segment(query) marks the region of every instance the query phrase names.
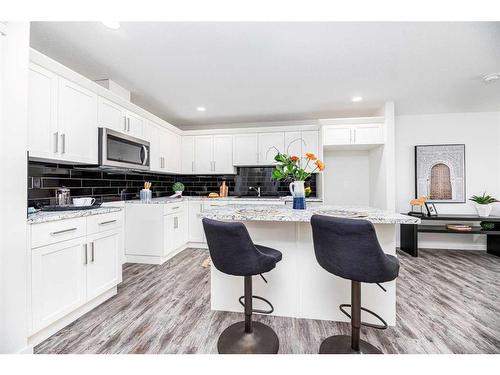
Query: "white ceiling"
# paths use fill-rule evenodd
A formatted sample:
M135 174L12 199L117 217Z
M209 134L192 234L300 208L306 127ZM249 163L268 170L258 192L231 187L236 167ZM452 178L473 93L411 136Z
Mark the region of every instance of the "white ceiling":
M108 29L99 22L33 22L31 32L31 46L93 80L108 78L131 90L133 102L179 127L192 128L200 125L245 122L297 120L371 114L387 100L395 100L397 114L412 114L500 110L500 82L486 85L480 80L482 75L500 71L500 23L208 23L126 22L116 31ZM350 98L359 94L365 99L360 103L352 103ZM198 106L207 107L206 113L196 112Z

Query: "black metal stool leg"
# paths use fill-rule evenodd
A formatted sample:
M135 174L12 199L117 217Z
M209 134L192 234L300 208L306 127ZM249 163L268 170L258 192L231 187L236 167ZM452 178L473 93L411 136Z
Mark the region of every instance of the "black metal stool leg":
M277 336L273 329L263 323L252 321L252 312L261 310L253 310L252 301L252 276L245 276L244 283L244 306L245 320L234 324L225 329L219 337L217 347L220 354L277 354L279 347L279 341Z
M350 316L351 320L351 336L343 335L338 335L329 337L322 342L319 352L321 354L381 354L382 352L377 348L371 344L365 341L360 339L360 329L363 324L361 321L361 283L356 281L351 281L351 312ZM341 305L341 310L345 313L342 307L347 305Z

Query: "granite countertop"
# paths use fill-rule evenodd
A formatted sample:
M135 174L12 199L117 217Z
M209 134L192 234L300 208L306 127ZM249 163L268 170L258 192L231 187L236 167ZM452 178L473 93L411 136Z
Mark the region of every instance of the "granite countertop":
M261 201L292 202L292 196L280 197L253 197L251 196L247 197L243 197L231 196L219 198L209 198L205 196L184 196L179 198L169 197L153 198L149 204L164 204L180 202L185 201L229 201L233 202L242 201ZM322 198L306 198L306 202L322 202ZM124 202L127 204L145 204L139 200L130 200Z
M27 222L29 224L35 224L68 219L103 214L117 212L123 209L119 207L101 207L94 209L87 210L65 211L41 211L28 215Z
M366 207L356 207L316 205L303 210L294 210L290 206L276 205L255 205L251 207L243 205L227 205L206 210L198 215L202 217L219 220L234 221L258 221L281 222L309 222L313 214L318 214L338 217L358 219L364 219L376 224L419 224L421 219L393 212Z

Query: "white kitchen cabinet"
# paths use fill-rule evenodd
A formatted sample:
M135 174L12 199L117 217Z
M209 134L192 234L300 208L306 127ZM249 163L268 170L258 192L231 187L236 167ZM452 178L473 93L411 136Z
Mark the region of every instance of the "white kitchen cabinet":
M126 133L134 137L142 139L143 135L143 128L145 125L145 119L133 112L127 110L125 115L127 120L127 131Z
M236 166L250 166L259 164L259 136L256 132L251 134L235 134L233 138L233 164Z
M336 146L357 145L361 146L366 145L379 145L384 143L383 124L381 123L371 123L367 124L353 124L341 125L343 124L323 126L323 146Z
M195 148L194 171L197 173L209 174L213 172L213 153L214 149L213 140L213 136L209 135L204 136L195 136Z
M29 73L28 108L28 148L30 153L30 157L47 158L54 158L59 152L58 144L59 140L57 125L58 76L55 74L35 64L30 64Z
M59 79L58 98L58 125L59 139L60 159L70 162L96 164L98 160L98 142L97 119L97 95L91 91L84 88L70 81L60 77Z
M87 269L86 282L87 300L93 299L119 283L119 267L121 267L120 254L120 232L115 230L111 230L91 235L87 239L87 250L86 263Z
M302 150L302 146L303 142L301 140L302 136L302 132L300 131L295 131L293 132L285 132L285 140L284 153L290 155L295 155L301 157L303 157Z
M176 134L166 129L162 129L162 144L161 151L164 156L164 168L165 172L176 173L180 173L180 165L181 161L180 156L180 137Z
M271 165L276 164L274 158L278 152L284 152L284 132L271 132L269 133L259 133L259 165Z
M148 141L150 144L150 170L154 172L159 171L157 172L162 172L161 164L162 166L162 156L160 152L160 130L155 124L151 123L147 123L144 127L143 136L144 140Z
M182 136L181 139L181 173L185 174L189 174L194 173L195 149L195 136Z
M98 97L98 123L100 127L108 128L119 132L126 133L127 131L127 123L126 110L121 106L113 102L102 97Z
M205 238L204 231L202 223L202 219L198 215L203 211L203 202L199 201L188 201L188 242L205 242Z
M213 173L227 174L236 173L233 165L233 137L230 135L213 135Z
M77 239L62 242L34 249L31 255L31 267L32 271L31 284L32 328L35 332L51 324L82 305L85 301L85 258L86 247L85 236Z

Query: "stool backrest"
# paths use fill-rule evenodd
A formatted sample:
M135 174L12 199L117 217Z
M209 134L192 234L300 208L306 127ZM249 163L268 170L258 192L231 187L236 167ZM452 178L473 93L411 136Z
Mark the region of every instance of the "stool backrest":
M225 222L204 218L202 221L211 258L214 265L221 272L232 275L241 276L257 275L262 272L262 269L269 269L274 268L276 261L271 257L261 253L255 246L246 228L242 223L236 222Z
M346 279L363 282L378 282L383 279L387 270L388 259L379 244L373 224L367 220L339 218L319 215L313 215L311 220L315 255L319 265L329 272Z

